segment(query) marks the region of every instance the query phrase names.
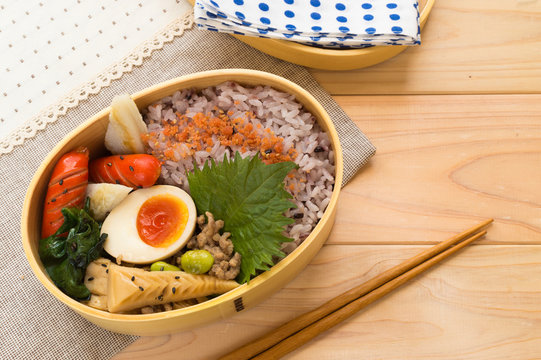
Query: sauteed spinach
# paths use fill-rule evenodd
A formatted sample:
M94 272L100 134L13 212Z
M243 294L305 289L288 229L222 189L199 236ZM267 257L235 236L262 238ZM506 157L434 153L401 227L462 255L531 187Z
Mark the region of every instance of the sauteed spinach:
M100 256L107 234L100 235L100 224L89 215L89 198L87 198L84 209L74 208L65 208L61 210L65 221L55 234L40 240L39 249L39 254L47 272L53 281L64 293L77 300L86 300L90 298L90 292L84 284L84 277L88 264Z

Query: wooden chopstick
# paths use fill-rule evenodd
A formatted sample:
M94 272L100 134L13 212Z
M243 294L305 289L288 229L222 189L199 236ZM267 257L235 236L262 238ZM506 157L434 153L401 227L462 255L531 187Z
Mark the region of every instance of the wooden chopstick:
M489 219L455 236L432 247L375 277L368 281L330 300L321 306L294 319L261 337L221 357L220 360L236 360L249 359L260 354L256 359L276 358L278 353L283 355L303 344L321 332L335 325L361 308L378 299L434 264L457 251L476 239L484 235L486 231L480 233L457 245L456 244L494 221ZM354 305L348 310L344 308L353 301L359 308ZM385 283L387 291L381 289ZM319 320L329 317L319 324ZM447 251L443 251L454 245L455 246ZM307 331L300 331L306 328ZM423 265L415 268L419 264ZM331 312L333 316L328 316Z
M483 231L464 241L432 258L394 279L388 282L364 296L352 302L310 325L256 356L251 358L252 360L277 359L296 349L320 334L325 331L341 322L368 305L384 296L406 282L467 245L487 233Z

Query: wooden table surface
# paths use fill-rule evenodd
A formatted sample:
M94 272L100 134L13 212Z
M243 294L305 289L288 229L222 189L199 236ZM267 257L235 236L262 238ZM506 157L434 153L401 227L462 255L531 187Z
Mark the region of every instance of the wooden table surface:
M485 238L290 354L287 359L529 359L541 357L541 2L534 0L438 0L422 34L423 46L409 49L387 62L365 69L340 72L313 70L315 76L378 148L376 155L343 190L339 201L337 219L330 238L310 265L286 287L258 306L226 320L193 330L168 336L141 338L113 359L212 359L315 307L427 247L490 217L496 219Z

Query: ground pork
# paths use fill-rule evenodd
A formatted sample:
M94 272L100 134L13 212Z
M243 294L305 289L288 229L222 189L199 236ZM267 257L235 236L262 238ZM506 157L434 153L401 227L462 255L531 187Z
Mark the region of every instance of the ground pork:
M240 271L241 257L239 253L234 252L233 244L229 237L231 233L225 232L220 235L220 231L223 227L225 223L221 220L215 220L213 214L206 212L207 222L205 222L205 217L203 214L196 219L201 232L197 235L191 238L187 244L187 248L192 249L201 249L209 251L214 256L214 263L207 275L214 276L221 279L231 280L236 278Z

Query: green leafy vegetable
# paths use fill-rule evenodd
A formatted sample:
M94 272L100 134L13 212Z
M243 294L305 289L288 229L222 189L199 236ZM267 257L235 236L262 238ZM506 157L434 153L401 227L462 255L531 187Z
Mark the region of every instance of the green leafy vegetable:
M295 206L290 200L291 196L284 188L284 177L297 166L292 162L284 162L268 165L264 164L257 156L243 159L237 151L233 160L224 158L223 162L218 164L211 160L211 167L207 162L201 171L196 166L194 172L187 174L191 193L199 213L211 212L216 219L224 220L224 231L230 232L235 251L241 254L241 269L237 280L242 283L246 282L259 270L268 270L273 263L273 257L282 258L285 254L279 250L282 242L293 241L282 234L286 226L294 221L283 215L286 210Z
M72 208L65 208L61 210L65 221L55 234L40 240L39 249L39 255L49 275L55 284L70 297L81 300L89 299L91 294L83 282L84 277L88 264L99 257L107 234L100 235L100 225L89 214L89 200L88 198L84 209Z

